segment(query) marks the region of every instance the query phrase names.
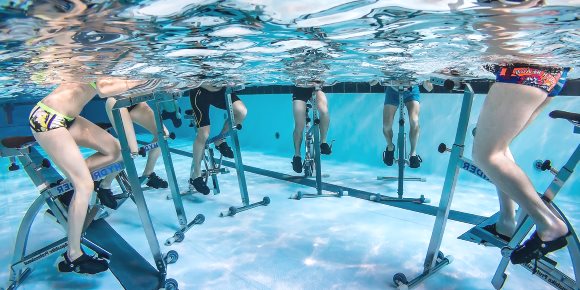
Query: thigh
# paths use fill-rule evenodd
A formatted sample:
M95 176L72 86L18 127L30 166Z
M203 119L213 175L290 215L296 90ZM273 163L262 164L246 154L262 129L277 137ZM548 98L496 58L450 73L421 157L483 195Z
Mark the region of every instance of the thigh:
M404 102L407 103L414 101L416 102L420 102L420 91L418 87L419 86L413 86L411 89L404 92Z
M85 179L90 180L92 179L90 172L75 140L69 131L65 128L59 128L44 132L33 132L33 134L38 143L48 155L53 163L63 172L65 176L71 180L81 180Z
M234 112L240 114L245 114L247 111L247 109L244 103L239 99L238 98L235 102L234 100L232 104Z
M296 126L304 126L305 122L306 114L306 102L299 100L294 100L293 103L293 114Z
M211 94L210 101L211 105L215 107L223 110L227 110L227 106L226 97L227 95L224 91L222 95L222 93L215 93ZM241 100L237 95L237 94L233 92L231 93L231 97L232 105L233 105L239 101L241 102Z
M137 152L138 146L136 139L135 130L133 125L133 121L130 113L127 108L121 108L117 110L119 110L123 124L123 126L125 133L131 152ZM106 102L106 111L112 126L118 134L118 132L113 116L112 109L116 102L116 99L112 98L108 98Z
M116 139L110 134L95 124L80 116L78 116L75 120L73 124L68 130L78 146L80 146L93 149L100 153L107 155L115 151L118 146L118 140Z
M132 119L130 114L127 108L121 108L117 110L119 110L121 114L121 118L126 132L127 132L128 135L129 133L134 134L134 129L132 125ZM117 131L117 130L113 115L113 108L116 103L116 99L111 97L112 98L108 98L105 104L106 111L110 122L114 130Z
M131 118L135 123L141 126L147 130L156 137L157 129L154 112L147 103L141 103L130 112ZM164 128L165 134L168 134L166 128Z
M398 108L399 107L387 104L383 106L383 124L388 126L392 125L394 117L395 114Z
M479 151L484 154L488 154L499 151L505 151L511 142L525 127L546 101L547 93L540 89L534 87L508 83L495 83L490 89L482 108L477 125L477 133L474 140L474 149Z
M208 96L209 101L210 99L210 104L215 107L224 110L228 109L227 108L226 95L227 97L226 90L223 90L219 92L213 92L209 95ZM240 100L235 93L231 92L231 97L232 103L233 103Z
M315 92L316 96L316 100L317 106L319 110L326 110L328 105L328 102L327 97L323 91L320 90Z
M549 97L544 100L544 101L532 114L522 129L523 130L524 130L530 125L532 121L536 119L536 118L550 102L553 98L554 97Z
M420 111L420 103L417 101L413 100L405 103L409 115L409 119L412 120L418 120Z

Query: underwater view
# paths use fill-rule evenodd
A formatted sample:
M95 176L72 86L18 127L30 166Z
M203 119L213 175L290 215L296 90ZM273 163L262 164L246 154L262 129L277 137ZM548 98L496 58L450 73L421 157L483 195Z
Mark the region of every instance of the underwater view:
M575 230L580 227L580 184L576 166L580 159L580 0L320 0L164 0L144 1L60 0L0 1L0 245L0 290L23 289L580 289L580 241Z
M141 78L157 78L187 86L196 86L200 81L210 79L214 82L234 82L258 85L285 84L316 78L326 82L363 81L382 78L415 80L428 79L431 73L452 68L471 78L492 78L481 65L491 62L532 62L537 64L577 66L580 58L576 49L580 41L578 30L578 2L574 0L551 0L541 7L510 11L511 6L499 7L491 1L465 1L329 0L273 1L269 0L231 1L194 0L180 1L14 1L0 1L0 56L2 97L45 96L50 90L50 85L64 79L90 81L100 76L117 76ZM578 71L572 71L569 78L578 78Z

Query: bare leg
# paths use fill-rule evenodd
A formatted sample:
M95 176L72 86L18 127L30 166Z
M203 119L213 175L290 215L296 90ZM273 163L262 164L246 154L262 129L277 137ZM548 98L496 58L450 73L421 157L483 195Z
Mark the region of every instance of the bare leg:
M499 233L510 237L514 234L516 226L515 215L516 205L514 201L509 197L509 195L503 192L497 187L498 199L499 197L500 210L498 220L496 223L496 231ZM508 147L506 151L506 157L515 163L515 161L511 152Z
M473 158L497 187L501 191L505 193L520 205L534 220L538 234L543 241L552 241L566 234L567 230L566 226L544 203L539 197L529 179L521 169L509 156L507 152L509 144L527 125L534 114L546 101L546 93L540 89L521 85L502 83L496 83L491 87L480 114L477 133L474 141Z
M496 224L496 229L498 233L508 236L512 236L515 231L517 223L515 214L516 206L515 202L506 194L497 188L497 191L499 199L500 206L500 210L498 220ZM552 98L547 98L534 112L525 125L522 131L529 126L529 125L549 102ZM515 163L513 156L508 146L506 152L506 156Z
M141 126L150 132L153 136L151 143L158 141L157 132L157 128L154 113L152 109L145 103L141 103L134 108L130 113L131 119L137 124ZM161 153L160 147L158 147L148 152L148 158L142 176L148 176L154 171L155 165ZM164 127L164 134L168 136L168 130Z
M301 156L301 147L303 136L303 132L305 127L306 109L306 103L302 101L298 100L293 100L293 112L295 124L294 126L293 137L294 144L295 156Z
M190 179L194 179L201 176L201 163L204 157L205 144L209 136L210 130L210 126L205 126L198 129L196 138L193 145L193 159L191 167Z
M70 133L64 128L60 128L51 131L39 133L33 133L35 138L51 159L61 170L65 175L73 184L75 191L68 209L68 245L67 252L71 261L82 255L80 243L82 230L88 207L90 197L93 191L93 183L91 175L81 154L79 149Z
M79 116L69 130L62 128L40 133L33 132L34 136L40 145L65 175L73 184L75 191L68 210L68 245L67 252L70 259L74 260L82 255L80 240L90 198L93 191L93 182L90 170L98 168L119 160L120 156L120 148L118 143L110 134L83 118ZM97 152L85 160L79 149L79 145L97 150Z
M242 124L247 115L247 109L243 102L241 101L235 101L232 105L233 107L235 125ZM227 132L230 128L230 124L229 120L226 120L223 126L220 134L223 134ZM217 146L218 146L225 141L223 140L219 140L213 143Z
M89 170L97 169L121 160L121 150L119 142L110 134L98 126L89 121L83 117L78 116L75 120L72 126L68 130L75 140L78 146L89 148L98 151L86 159L86 164Z
M135 130L133 125L133 121L130 114L126 108L120 109L120 111L127 139L131 152L136 154L138 151L138 145L136 139ZM112 109L116 102L115 98L108 98L105 105L106 111L110 121L115 131L118 131L115 124L112 112Z
M388 149L391 151L394 149L393 138L393 132L392 128L394 116L397 110L397 106L388 105L384 105L383 112L383 133L385 137L387 144Z
M135 132L132 120L130 114L126 108L120 109L120 111L129 147L132 153L138 153L138 148ZM116 102L116 98L108 98L105 104L105 108L109 119L115 131L118 132L113 118L112 109ZM105 189L110 189L112 181L114 180L117 174L111 174L101 181L99 187Z
M316 101L318 109L320 121L319 125L320 131L320 143L327 143L327 135L329 128L330 119L329 114L327 97L323 91L319 90L320 91L316 91Z
M419 119L420 107L420 103L416 101L410 101L405 104L407 108L409 117L410 129L409 135L410 143L410 156L416 156L416 146L418 142L420 132Z

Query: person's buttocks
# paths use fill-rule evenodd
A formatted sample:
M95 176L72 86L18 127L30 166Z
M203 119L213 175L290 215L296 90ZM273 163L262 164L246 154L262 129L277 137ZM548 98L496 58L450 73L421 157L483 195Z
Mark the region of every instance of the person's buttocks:
M189 93L191 106L194 114L197 126L199 128L210 125L209 110L210 105L223 110L226 110L227 106L225 98L226 91L226 87L217 87L210 85L205 85L205 84L200 87L190 90ZM231 93L232 104L240 100L235 93Z

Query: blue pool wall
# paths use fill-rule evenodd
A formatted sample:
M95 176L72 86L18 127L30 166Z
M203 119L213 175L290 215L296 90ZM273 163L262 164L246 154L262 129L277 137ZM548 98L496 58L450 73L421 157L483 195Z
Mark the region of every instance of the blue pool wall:
M323 156L323 162L326 160L344 163L346 167L350 163L360 163L370 165L376 168L375 175L392 176L396 175L396 167L385 167L381 159L386 142L382 133L382 115L384 95L377 93L358 94L328 93L328 97L331 120L329 140L335 139L332 156ZM551 102L525 132L516 138L511 147L514 157L539 190L543 190L552 179L551 174L534 171L532 164L535 159L550 159L557 168L561 167L580 142L580 134L572 134L572 125L565 121L549 119L548 113L556 109L580 112L579 98L575 96L559 96ZM240 95L249 110L240 135L242 149L262 152L288 158L288 170L293 152L292 139L293 123L291 94ZM406 171L409 176L437 175L444 177L448 163L449 154L439 154L436 147L442 142L450 146L453 142L459 117L462 94L422 94L420 121L421 135L417 150L424 161L420 169ZM21 135L30 135L27 125L28 112L35 102L14 103L9 119L6 110L0 110L0 131L2 136ZM108 122L104 109L104 103L102 99L95 98L82 112L83 116L95 122ZM166 126L180 138L194 140L195 128L189 127L189 121L185 120L180 128L174 128L170 121L165 122ZM211 107L212 135L216 134L222 127L225 111ZM468 131L474 129L485 95L475 95ZM580 186L577 172L572 177L564 189L564 194L580 196ZM465 156L470 157L473 137L468 133L465 150ZM183 111L190 109L189 98L180 98L179 104ZM481 179L469 174L461 173L461 179L477 181ZM8 161L0 158L0 171L7 167ZM396 141L398 127L396 115L393 129ZM404 130L408 133L408 121ZM260 167L259 164L247 164Z
M331 121L328 140L335 140L332 155L323 157L323 172L325 160L347 163L363 163L377 168L376 175L393 176L397 174L395 166L387 168L382 161L382 153L386 146L386 142L382 132L383 94L332 94L327 94ZM560 96L552 101L526 130L513 141L511 148L515 159L532 180L538 190L542 192L553 178L551 174L534 170L532 164L537 159L550 159L558 169L564 164L580 142L580 134L573 134L573 125L563 120L555 120L548 117L549 112L555 109L580 112L580 98L573 96ZM279 156L288 157L288 170L293 152L292 138L293 126L292 102L290 94L274 94L270 95L242 95L241 98L248 109L248 114L239 135L242 149L262 152ZM417 151L424 161L418 170L406 170L407 176L438 175L444 177L449 159L449 154L440 154L436 148L441 142L451 146L454 140L460 113L462 94L422 94L420 121L421 133ZM466 139L465 156L470 158L471 154L473 137L470 132L475 126L486 95L476 95L474 101ZM221 128L226 112L212 107L210 115L213 123L211 135L217 134ZM181 138L194 139L196 129L188 127L189 121L176 130L167 122L169 128ZM573 194L580 197L580 185L578 181L578 174L574 174L564 189L563 194ZM462 172L460 178L473 181L480 181L478 177ZM183 97L179 102L182 110L190 108L189 100ZM396 114L393 128L396 142L398 127ZM409 130L407 121L405 121L405 133ZM247 164L253 166L261 166L258 164Z

